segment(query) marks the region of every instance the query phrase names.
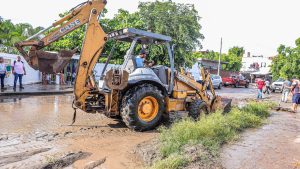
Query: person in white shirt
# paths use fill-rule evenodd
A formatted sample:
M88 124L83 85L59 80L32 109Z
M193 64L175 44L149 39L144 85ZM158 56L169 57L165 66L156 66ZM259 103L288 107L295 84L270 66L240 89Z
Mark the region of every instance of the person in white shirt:
M23 85L22 84L22 79L23 75L26 75L26 71L25 68L23 61L21 61L21 57L19 56L18 55L16 62L15 60L12 66L12 70L15 77L14 80L14 88L12 89L16 90L16 84L18 79L19 79L20 89L24 89Z
M1 86L1 90L5 90L4 85L4 80L6 76L7 71L6 70L6 65L5 65L3 57L0 57L0 76Z
M266 88L264 92L264 95L265 93L270 94L271 89L270 86L270 80L267 79L265 82L266 86Z

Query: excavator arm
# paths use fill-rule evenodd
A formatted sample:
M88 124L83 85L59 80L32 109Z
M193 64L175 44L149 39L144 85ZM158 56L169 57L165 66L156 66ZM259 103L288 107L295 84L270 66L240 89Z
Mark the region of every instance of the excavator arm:
M99 24L99 16L106 4L106 0L90 0L83 3L72 9L69 14L64 17L47 28L43 30L24 41L15 44L15 46L31 67L42 72L49 73L60 73L69 62L76 50L70 51L63 50L58 53L51 53L40 50L58 40L67 34L86 24L86 32L82 47L80 60L79 61L74 91L75 97L75 106L87 112L85 102L86 104L88 98L91 98L91 93L95 93L97 90L93 76L93 69L99 58L103 48L107 40L107 36ZM47 31L49 31L48 35L40 40L34 40L40 35ZM24 47L30 47L29 51L25 51Z

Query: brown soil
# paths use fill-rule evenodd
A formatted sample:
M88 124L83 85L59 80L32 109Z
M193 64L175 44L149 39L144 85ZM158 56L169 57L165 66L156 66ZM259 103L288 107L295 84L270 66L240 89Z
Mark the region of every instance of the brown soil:
M63 96L41 96L25 98L1 98L2 102L0 106L1 113L0 124L0 167L9 168L61 168L67 164L71 164L72 168L92 168L96 167L112 169L117 168L143 168L143 164L140 160L136 158L133 152L133 148L138 144L151 139L158 134L154 131L141 133L131 131L121 122L117 120L111 119L99 114L88 114L79 111L77 115L77 121L73 126L69 126L72 119L73 110L70 106L73 98L71 94ZM84 152L84 157L80 152Z
M62 96L41 96L22 98L0 98L0 110L1 114L0 123L0 168L61 168L69 165L69 168L104 168L108 169L129 168L143 168L144 164L142 159L138 158L134 152L136 146L146 144L150 140L157 138L158 134L156 131L146 132L140 133L131 131L121 122L117 120L107 118L99 114L88 114L79 111L77 115L77 121L73 126L69 126L72 120L73 110L71 106L73 99L73 95L64 95ZM222 154L223 164L226 168L292 168L296 166L300 166L300 115L283 112L274 112L268 124L258 129L248 131L243 134L241 140L235 143L225 146ZM231 98L235 98L233 104L244 104L248 98L255 98L255 90L242 88L238 89L223 88L221 92L217 91L222 95ZM188 150L194 150L194 148L188 148Z

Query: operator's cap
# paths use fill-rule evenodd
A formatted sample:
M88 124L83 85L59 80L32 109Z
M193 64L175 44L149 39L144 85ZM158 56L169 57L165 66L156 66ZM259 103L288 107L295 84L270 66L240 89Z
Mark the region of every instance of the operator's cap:
M143 49L141 49L140 54L146 54L146 51Z

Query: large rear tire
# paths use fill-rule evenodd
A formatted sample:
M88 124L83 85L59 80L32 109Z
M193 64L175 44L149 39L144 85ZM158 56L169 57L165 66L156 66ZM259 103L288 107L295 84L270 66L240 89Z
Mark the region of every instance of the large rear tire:
M188 107L188 116L196 120L198 120L201 116L202 115L208 114L208 110L207 105L204 101L200 100L195 100L194 102L190 103L190 105Z
M153 129L161 123L163 115L165 111L165 104L164 97L161 91L156 87L150 84L143 84L127 91L123 98L122 102L121 115L123 120L128 127L136 131L144 131Z

